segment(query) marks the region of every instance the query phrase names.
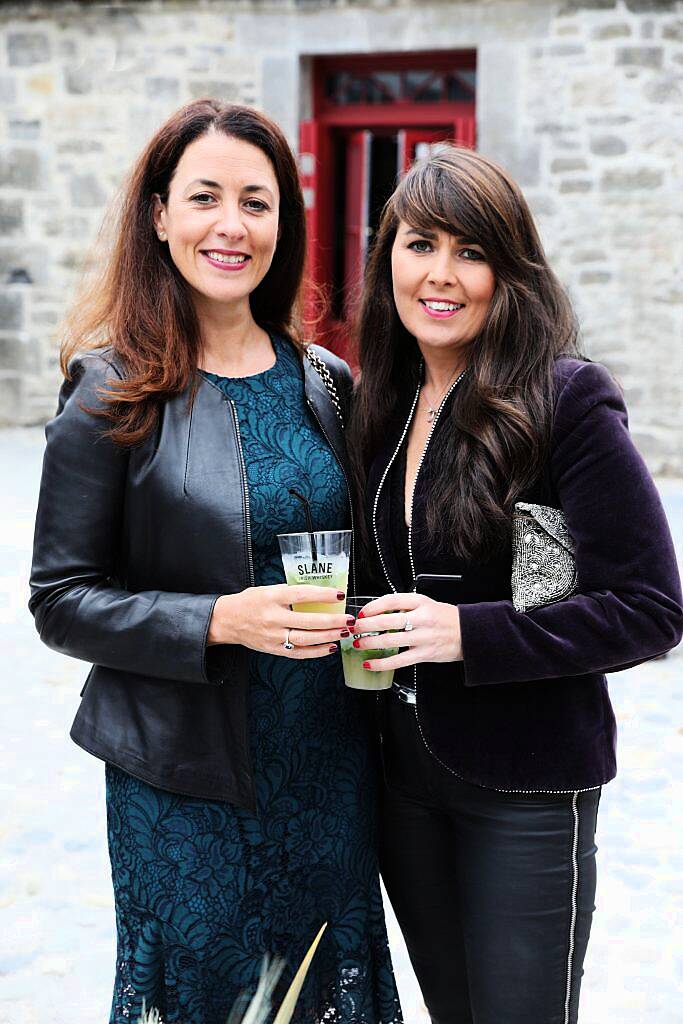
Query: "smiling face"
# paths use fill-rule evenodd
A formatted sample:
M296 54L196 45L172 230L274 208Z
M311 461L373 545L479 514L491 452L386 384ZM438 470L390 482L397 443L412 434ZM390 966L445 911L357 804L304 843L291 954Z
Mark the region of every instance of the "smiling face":
M263 151L249 143L218 132L199 137L185 148L172 177L166 202L155 197L154 225L161 240L168 243L172 261L192 289L196 307L200 311L214 304L238 308L247 305L249 296L265 276L271 264L278 239L279 188L273 166Z
M495 277L482 249L475 241L437 229L429 231L419 230L400 220L391 254L393 294L397 312L404 326L417 340L423 352L429 349L444 351L461 349L474 339L481 330L495 290Z

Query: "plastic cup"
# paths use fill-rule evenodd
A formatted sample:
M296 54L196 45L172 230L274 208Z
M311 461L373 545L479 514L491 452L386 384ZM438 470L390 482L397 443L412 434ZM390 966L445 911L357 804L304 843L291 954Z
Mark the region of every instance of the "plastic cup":
M347 686L354 689L373 691L390 689L393 682L394 670L380 671L370 671L363 668L363 662L373 660L388 658L399 653L399 648L377 649L368 649L360 650L353 647L354 636L347 638L341 638L340 643L344 678ZM358 621L358 614L362 608L375 598L371 596L352 596L347 600L346 611L357 619L353 633L366 637L382 635L376 632L358 633L363 620Z
M309 585L329 587L345 594L348 588L349 562L352 530L306 532L278 535L286 581L288 585ZM294 611L331 613L344 610L345 604L344 600L336 602L302 603L291 605Z

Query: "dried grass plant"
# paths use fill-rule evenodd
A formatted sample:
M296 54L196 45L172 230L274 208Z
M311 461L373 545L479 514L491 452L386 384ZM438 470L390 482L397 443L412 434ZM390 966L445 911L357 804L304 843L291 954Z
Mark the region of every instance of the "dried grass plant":
M228 1017L226 1024L265 1024L272 1010L272 995L284 967L284 961L277 960L270 961L265 958L255 994L245 1008L246 997L240 998ZM326 922L321 928L310 947L295 976L275 1017L272 1024L290 1024L300 992L319 943L327 926ZM164 1024L160 1014L155 1008L147 1010L143 999L142 1015L136 1024Z

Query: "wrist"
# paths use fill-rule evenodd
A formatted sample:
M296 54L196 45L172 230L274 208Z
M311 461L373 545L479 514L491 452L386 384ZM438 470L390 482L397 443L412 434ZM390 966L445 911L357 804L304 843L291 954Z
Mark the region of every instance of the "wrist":
M219 644L228 644L236 642L232 625L234 618L231 612L234 599L240 595L228 594L219 596L214 605L207 635L207 646Z
M462 643L460 621L460 612L458 606L453 606L452 631L452 635L454 647L453 661L463 661Z

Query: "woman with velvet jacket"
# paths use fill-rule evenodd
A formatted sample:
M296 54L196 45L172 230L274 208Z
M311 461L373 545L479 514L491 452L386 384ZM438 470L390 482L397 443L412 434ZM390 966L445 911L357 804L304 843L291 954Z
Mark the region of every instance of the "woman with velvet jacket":
M568 1024L577 1020L579 989L595 893L595 825L601 786L615 775L615 722L603 673L625 668L669 650L682 636L681 594L672 542L656 489L630 438L622 395L605 368L579 357L572 309L548 265L524 197L503 170L472 151L450 146L413 166L387 203L369 261L359 331L360 378L349 441L366 507L366 547L380 597L362 609L364 629L399 631L354 641L359 648L397 647L399 654L365 664L371 671L395 668L394 687L378 702L385 775L379 852L382 873L434 1024ZM574 544L579 586L571 597L521 613L511 601L512 515L517 501L562 509ZM534 566L553 575L552 563Z
M202 99L179 110L158 130L136 164L124 194L116 246L89 298L77 304L63 352L65 376L57 416L48 426L34 553L31 606L43 641L61 652L93 663L72 730L72 739L106 763L108 832L119 943L111 1024L137 1020L144 1000L170 1024L223 1024L240 995L255 988L265 954L287 961L279 986L286 986L323 922L328 923L293 1019L302 1024L329 1018L344 1024L401 1024L385 929L375 848L373 758L363 697L344 687L339 658L331 657L348 622L335 589L285 586L277 535L307 528L294 488L307 499L316 531L352 525L342 419L351 384L348 367L328 352L304 348L296 321L305 250L305 212L295 159L279 127L255 110ZM329 613L308 614L290 609L300 601L332 602Z

